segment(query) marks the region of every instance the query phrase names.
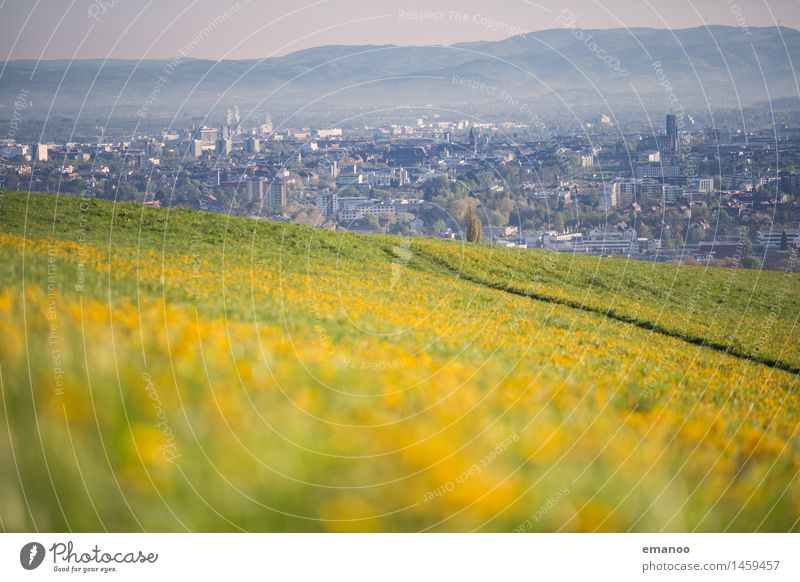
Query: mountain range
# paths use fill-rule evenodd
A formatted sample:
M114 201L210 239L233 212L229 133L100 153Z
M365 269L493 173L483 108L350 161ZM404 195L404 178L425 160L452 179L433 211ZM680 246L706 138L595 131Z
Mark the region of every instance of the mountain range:
M648 103L663 109L715 106L732 107L799 95L797 66L800 61L800 31L786 27L752 28L744 31L736 27L714 26L675 30L641 28L594 30L564 28L528 33L498 41L462 43L449 46L322 46L267 59L210 61L190 57L167 60L14 60L0 63L0 117L11 118L14 100L23 92L36 114L168 117L175 115L208 115L237 105L243 113L282 110L310 112L336 108L390 108L431 105L460 112L473 107L496 110L527 112L526 102L553 108L598 107L639 107Z

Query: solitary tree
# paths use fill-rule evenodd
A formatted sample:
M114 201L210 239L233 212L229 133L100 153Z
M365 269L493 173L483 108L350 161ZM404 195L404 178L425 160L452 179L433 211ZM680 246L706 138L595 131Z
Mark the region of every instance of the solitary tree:
M476 215L472 205L468 209L466 217L466 237L468 242L481 242L482 238L482 229L480 221Z
M750 255L751 256L746 256L742 257L741 261L741 265L743 268L756 270L761 268L761 261L758 257Z
M559 233L563 233L565 230L565 222L563 213L556 211L554 219L554 226L555 230Z
M752 255L753 251L753 247L752 240L750 236L748 230L744 229L742 240L743 251L742 252L742 256Z

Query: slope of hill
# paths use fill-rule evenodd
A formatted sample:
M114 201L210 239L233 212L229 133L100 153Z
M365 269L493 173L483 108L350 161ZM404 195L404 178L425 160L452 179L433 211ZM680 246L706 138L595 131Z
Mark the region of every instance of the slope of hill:
M797 478L800 467L797 324L800 277L795 275L676 267L393 237L359 236L181 210L161 210L69 197L3 192L0 198L0 389L0 513L6 530L405 531L652 531L797 531L800 509Z
M750 28L746 33L737 27L712 26L678 30L637 28L582 31L566 28L534 32L499 41L456 44L452 46L322 46L275 58L219 62L186 58L173 61L148 60L6 61L0 75L0 102L13 103L21 86L27 89L35 114L132 115L172 116L177 113L199 115L238 105L244 110L266 110L312 104L312 107L396 105L404 106L476 104L492 108L504 107L495 94L470 90L451 82L454 75L506 91L515 99L536 100L537 106L562 106L561 98L603 108L606 98L641 106L631 93L632 85L643 100L655 99L664 107L671 106L653 66L657 61L683 107L732 106L785 97L796 97L800 41L800 31L788 28ZM617 71L608 65L607 58L619 60Z

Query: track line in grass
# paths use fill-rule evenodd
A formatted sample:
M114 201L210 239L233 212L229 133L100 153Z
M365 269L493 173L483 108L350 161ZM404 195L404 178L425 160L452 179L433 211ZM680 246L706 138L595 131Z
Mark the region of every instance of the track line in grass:
M800 367L773 358L756 356L747 352L738 350L732 346L693 335L678 333L661 325L641 320L615 312L610 309L606 310L567 299L550 296L534 292L515 289L509 285L496 284L489 281L479 279L463 272L459 272L442 259L434 255L426 253L424 249L416 248L417 258L422 254L430 262L463 280L482 287L537 301L558 305L597 315L601 315L610 319L669 337L686 343L703 347L754 363L760 364L800 376Z

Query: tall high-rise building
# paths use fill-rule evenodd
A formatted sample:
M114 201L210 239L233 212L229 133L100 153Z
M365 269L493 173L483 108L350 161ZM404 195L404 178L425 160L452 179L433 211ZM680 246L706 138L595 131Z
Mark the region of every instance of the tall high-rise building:
M330 177L335 180L340 175L340 171L339 165L337 160L327 160L323 162L323 167Z
M259 203L267 213L279 213L286 209L288 187L287 182L284 176L277 176L272 179L261 177L254 177L247 180L245 192L245 200L248 202L258 201Z
M334 216L338 211L338 197L336 193L328 190L325 190L317 196L316 206L324 216Z
M265 193L267 189L267 182L265 178L259 177L253 177L255 178L248 179L246 185L246 196L245 200L249 203L257 199L261 204L264 200Z
M698 181L698 191L702 193L714 193L714 182L713 178L700 178Z
M676 116L673 114L666 114L666 120L667 150L675 154L678 150L678 132Z
M256 154L260 152L260 142L258 138L252 137L245 140L245 146L246 152L252 154Z
M36 161L48 161L48 147L46 144L38 143L36 146L36 152L35 150L36 157Z
M277 176L269 182L265 195L264 206L267 211L274 213L282 212L287 207L287 194L288 188L287 181L281 176Z
M613 183L613 192L616 204L626 206L638 201L641 193L641 181L637 180L620 180Z
M215 128L211 128L203 126L195 130L194 135L194 139L200 140L203 144L204 147L209 146L213 146L217 140L219 136L218 132Z
M217 141L216 150L219 155L230 155L232 152L232 139L222 139Z

